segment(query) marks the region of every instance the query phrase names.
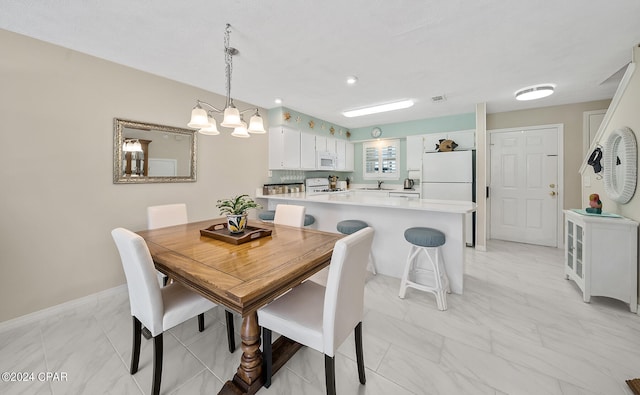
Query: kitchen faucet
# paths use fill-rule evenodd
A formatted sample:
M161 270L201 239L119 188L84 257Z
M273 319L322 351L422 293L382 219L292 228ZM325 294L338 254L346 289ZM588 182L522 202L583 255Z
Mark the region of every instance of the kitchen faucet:
M384 181L377 181L378 185L378 189L381 189L381 186Z

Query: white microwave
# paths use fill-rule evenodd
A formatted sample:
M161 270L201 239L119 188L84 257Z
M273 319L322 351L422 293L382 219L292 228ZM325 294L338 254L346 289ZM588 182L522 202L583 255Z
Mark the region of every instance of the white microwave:
M335 170L337 166L337 155L334 153L323 151L319 151L321 152L317 152L317 157L316 166L317 170Z

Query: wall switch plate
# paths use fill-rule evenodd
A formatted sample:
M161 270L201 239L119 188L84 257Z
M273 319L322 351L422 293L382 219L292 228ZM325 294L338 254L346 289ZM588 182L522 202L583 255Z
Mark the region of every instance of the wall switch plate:
M270 170L268 170L268 177L272 177L272 171Z
M583 186L586 187L590 187L591 185L591 179L589 175L585 175L584 177L583 175Z

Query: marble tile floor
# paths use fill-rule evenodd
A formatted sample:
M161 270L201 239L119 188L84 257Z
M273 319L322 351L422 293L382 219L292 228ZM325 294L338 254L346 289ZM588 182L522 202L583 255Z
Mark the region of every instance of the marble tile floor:
M491 240L488 253L467 249L464 295L448 295L448 311L437 311L434 296L410 288L404 301L397 297L400 280L382 275L373 276L366 286L366 308L363 326L367 385L359 385L352 337L342 345L336 358L337 394L379 395L400 394L560 394L632 394L624 380L640 376L640 317L630 312L624 303L606 298L593 297L590 304L583 303L581 293L574 283L563 278L563 250ZM45 372L66 373L66 380L0 381L0 394L146 394L150 393L152 343L143 339L139 372L132 377L128 372L131 343L131 321L126 291L100 299L95 305L80 306L58 317L0 333L0 372ZM217 308L207 312L205 332L198 333L195 319L173 329L166 334L162 394L215 394L236 370L241 350L231 354L227 351L223 309ZM303 347L275 377L271 388L259 390L259 394L324 394L324 360L320 353Z

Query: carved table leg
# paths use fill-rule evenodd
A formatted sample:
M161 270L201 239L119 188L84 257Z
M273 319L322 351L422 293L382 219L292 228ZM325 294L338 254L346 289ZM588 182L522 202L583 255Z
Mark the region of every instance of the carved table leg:
M243 353L241 358L240 365L232 381L227 381L219 394L253 394L263 385L262 376L262 357L260 349L260 329L258 323L257 311L244 317L241 329L241 336L242 342L241 346Z

